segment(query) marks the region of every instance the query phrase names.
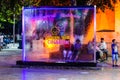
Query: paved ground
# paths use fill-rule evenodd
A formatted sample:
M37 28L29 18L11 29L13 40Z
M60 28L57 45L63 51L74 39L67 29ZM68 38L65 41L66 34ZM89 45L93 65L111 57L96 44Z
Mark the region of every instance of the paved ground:
M21 55L22 51L21 49L13 48L8 48L6 49L2 49L4 50L0 51L0 66L5 65L15 65L17 60L22 60L22 53ZM98 67L112 67L112 61L110 56L107 61L98 63ZM120 66L120 59L118 63Z
M118 68L108 68L92 69L49 69L33 68L0 68L0 80L120 80L120 69Z
M22 53L21 55L22 50L17 48L18 46L17 45L13 46L10 45L12 44L8 45L9 46L5 49L2 49L0 52L0 66L8 66L15 65L17 60L21 60Z
M59 69L55 68L49 69L47 68L33 67L20 68L12 67L11 66L16 64L16 60L21 60L21 50L16 48L10 47L12 48L2 50L0 53L0 80L120 80L120 67L115 67L113 68L111 64L111 57L109 57L108 61L98 63L98 67L92 68L83 68L75 69L77 68L71 69L61 69L61 68ZM119 64L120 66L120 62L119 60Z

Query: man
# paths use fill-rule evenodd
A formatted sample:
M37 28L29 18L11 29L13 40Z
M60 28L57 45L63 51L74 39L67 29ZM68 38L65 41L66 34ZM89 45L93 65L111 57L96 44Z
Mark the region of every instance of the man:
M99 43L99 47L101 51L105 54L106 54L106 61L108 58L108 54L106 42L105 43L104 38L101 38L101 42Z

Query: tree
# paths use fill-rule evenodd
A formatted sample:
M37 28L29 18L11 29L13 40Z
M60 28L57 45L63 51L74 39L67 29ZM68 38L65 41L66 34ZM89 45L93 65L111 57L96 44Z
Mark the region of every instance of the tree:
M78 6L79 5L89 5L87 6L92 5L96 5L97 7L97 11L100 10L102 10L104 12L106 8L113 10L114 10L114 4L117 3L118 0L76 0Z
M2 22L5 22L9 24L14 24L13 14L15 14L15 19L16 23L21 20L22 6L26 6L24 7L31 6L35 7L42 6L70 6L74 5L75 1L76 2L76 6L85 5L89 5L87 6L92 5L96 5L97 7L97 11L102 9L103 13L106 8L113 10L114 10L114 4L118 1L116 0L0 0L0 7L1 5L0 10L0 27L4 26L3 25Z

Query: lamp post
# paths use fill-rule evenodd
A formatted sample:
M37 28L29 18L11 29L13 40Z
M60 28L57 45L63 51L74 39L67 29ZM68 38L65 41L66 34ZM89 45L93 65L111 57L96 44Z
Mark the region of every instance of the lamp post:
M13 15L13 22L14 20L13 27L13 43L15 43L15 13ZM15 8L14 7L14 12L15 12Z

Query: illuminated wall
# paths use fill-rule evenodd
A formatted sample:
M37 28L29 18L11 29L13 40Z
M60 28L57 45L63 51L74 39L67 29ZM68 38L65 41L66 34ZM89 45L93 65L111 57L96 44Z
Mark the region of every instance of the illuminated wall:
M97 25L96 30L96 38L97 42L99 42L101 37L105 38L106 41L110 42L113 37L115 33L114 32L116 28L115 27L115 12L108 9L106 9L105 12L99 11L96 16L96 27ZM94 31L92 27L94 26L94 19L90 24L90 26L88 28L88 33L86 35L86 40L85 38L86 42L92 38L90 37L94 37L90 34L93 34Z
M115 10L115 33L116 31L118 35L120 35L120 1L117 5L116 3ZM119 38L120 38L120 37L119 37Z
M99 11L96 16L96 27L97 25L96 30L96 38L97 42L99 42L101 37L105 38L105 40L110 42L112 40L109 40L113 38L113 34L115 30L115 12L107 9L107 10L104 11L106 12ZM90 37L95 37L90 34L93 34L94 30L93 28L94 24L94 19L90 24L90 26L88 28L88 33L86 35L86 42L91 39L93 39ZM109 39L108 37L109 35Z
M120 34L120 2L116 4L115 7L115 11L107 10L109 9L105 10L105 13L101 12L97 13L97 35L96 33L97 38L97 42L99 42L101 37L105 38L106 43L107 42L111 42L113 38L117 39L118 42L120 42L120 36L119 38Z
M115 11L107 10L106 10L104 14L103 12L97 13L97 27L96 38L97 42L100 42L100 38L103 37L108 44L107 45L109 53L110 56L111 54L111 45L112 39L116 39L118 43L119 47L120 45L120 2L118 2L115 6ZM119 50L120 52L120 47Z
M114 27L115 23L114 16L115 16L113 11L106 9L105 12L99 11L97 14L97 31L108 30L114 30L116 28Z
M103 37L108 44L107 45L110 56L111 54L111 45L112 39L116 39L119 44L118 45L120 46L120 2L118 2L115 6L115 11L107 10L109 9L105 10L104 14L102 11L99 11L99 13L97 13L97 16L96 23L97 21L96 25L97 23L96 32L97 30L96 35L96 41L99 42L100 42L100 38L102 38ZM93 29L92 28L94 24L92 20L91 24L88 29L88 33L86 35L86 40L85 38L86 42L92 38L90 37L94 37L90 34L93 34ZM120 47L119 49L120 52Z

